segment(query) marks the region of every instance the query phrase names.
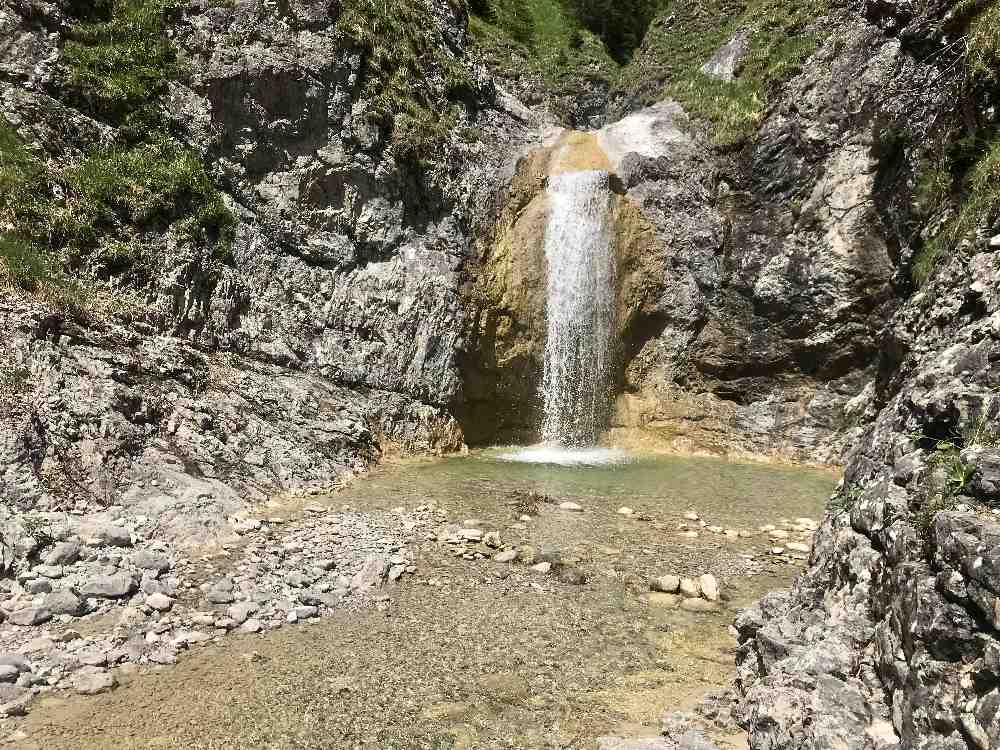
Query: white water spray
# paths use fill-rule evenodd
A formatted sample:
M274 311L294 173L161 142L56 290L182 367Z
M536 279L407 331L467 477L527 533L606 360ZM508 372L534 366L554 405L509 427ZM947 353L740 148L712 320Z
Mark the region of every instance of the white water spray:
M616 314L617 269L611 220L611 196L608 173L601 171L579 171L551 176L548 187L550 212L545 239L547 270L547 337L545 346L542 391L544 403L542 436L545 444L569 447L593 446L607 425L613 379Z

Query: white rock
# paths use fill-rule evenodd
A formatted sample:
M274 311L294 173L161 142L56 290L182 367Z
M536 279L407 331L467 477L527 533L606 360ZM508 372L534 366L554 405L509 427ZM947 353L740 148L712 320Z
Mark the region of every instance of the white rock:
M162 593L155 593L145 596L145 604L151 608L159 612L165 612L170 610L174 603L174 599Z
M684 518L691 521L696 521L700 520L699 514L693 511L689 511L684 514Z
M669 575L665 575L652 580L650 584L652 590L665 593L676 593L680 587L681 582L679 576Z
M680 582L679 587L680 593L689 598L698 597L701 593L698 581L690 578L683 578Z
M548 562L543 562L531 566L530 568L531 570L539 573L546 574L550 572L552 567L552 563Z
M634 510L626 506L618 508L617 513L624 516L629 516L634 514Z
M76 692L83 695L94 695L109 691L117 685L117 680L112 673L96 667L84 667L74 673L71 678L71 684Z
M688 611L701 612L711 611L715 610L718 606L715 602L711 602L701 598L686 598L681 603L681 608Z
M572 512L583 512L583 507L578 504L573 502L568 501L560 504L559 507L562 510Z
M709 601L714 602L719 600L720 594L717 579L711 574L705 574L700 577L698 581L701 591L702 596Z

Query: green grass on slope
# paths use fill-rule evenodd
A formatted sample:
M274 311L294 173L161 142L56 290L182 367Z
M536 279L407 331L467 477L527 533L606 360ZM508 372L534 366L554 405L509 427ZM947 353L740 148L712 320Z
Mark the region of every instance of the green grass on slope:
M944 211L948 217L934 235L925 241L914 259L910 275L916 287L922 286L933 273L939 260L957 248L961 242L968 239L983 225L995 225L1000 219L1000 135L995 127L986 127L970 134L964 119L962 124L944 135L938 148L934 149L917 181L914 199L918 211L926 217L932 217ZM952 17L957 38L965 44L960 71L965 89L973 95L982 88L995 88L1000 78L1000 4L981 0L967 0L957 5Z
M168 82L179 75L174 47L166 36L166 17L177 5L173 0L106 0L92 4L77 2L75 8L77 21L69 31L69 40L64 47L62 61L68 72L68 88L83 107L96 115L119 124L129 121L137 127L148 126L156 117L156 100L166 89Z
M561 0L484 0L480 5L474 4L470 26L477 50L499 74L512 80L531 75L541 80L546 91L555 97L553 104L557 115L566 116L568 112L559 111L559 101L563 98L572 99L586 93L596 85L610 86L619 69L602 40L584 26ZM511 28L509 18L518 18L518 27Z
M467 67L448 53L444 41L436 31L437 24L425 0L346 0L337 23L337 29L363 51L365 59L367 92L373 103L369 116L391 130L394 153L401 158L419 162L431 155L454 125L456 118L456 101L468 95L473 89L474 84ZM439 91L437 79L443 80L445 90ZM460 0L449 0L457 5Z
M32 154L13 127L0 119L0 258L5 282L69 307L83 307L83 294L70 275L89 258L97 273L106 275L127 268L143 273L143 232L171 229L187 240L209 247L218 259L228 259L236 221L209 177L199 156L166 134L166 123L158 102L169 81L179 75L174 50L166 35L166 19L174 4L166 0L72 0L66 4L74 19L61 60L66 70L66 102L96 118L121 127L117 142L90 151L75 165L58 167L42 153Z
M828 0L626 0L473 0L473 35L501 73L513 77L527 69L540 77L554 94L584 92L589 83L602 80L612 86L614 93L647 105L667 97L676 98L692 116L708 123L719 147L736 147L755 131L781 86L801 69L802 64L818 47L818 39L808 31L811 24L826 11ZM735 82L723 82L701 74L700 67L739 30L748 34L748 51ZM517 18L516 28L504 19Z
M725 148L738 146L756 130L782 85L801 70L802 63L817 49L819 40L808 30L810 25L827 10L827 0L666 0L665 5L647 34L642 47L623 72L617 88L623 93L640 96L648 104L668 96L679 101L691 115L711 124L715 144ZM700 70L718 48L740 30L748 34L748 50L735 81L725 82L705 76Z

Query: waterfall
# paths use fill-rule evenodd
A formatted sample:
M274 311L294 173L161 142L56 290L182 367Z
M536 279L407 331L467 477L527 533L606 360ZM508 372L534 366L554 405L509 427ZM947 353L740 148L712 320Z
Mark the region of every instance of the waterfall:
M544 354L542 438L546 444L577 447L595 445L600 434L607 426L613 381L616 327L617 265L610 212L611 198L608 173L601 171L577 171L551 176L548 186L550 212L545 238L545 253L547 268L547 335Z

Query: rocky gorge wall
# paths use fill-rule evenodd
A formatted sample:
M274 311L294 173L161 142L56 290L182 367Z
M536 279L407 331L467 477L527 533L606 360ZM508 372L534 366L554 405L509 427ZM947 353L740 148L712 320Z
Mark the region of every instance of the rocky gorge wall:
M815 541L808 570L791 591L771 594L736 620L740 639L738 688L751 748L1000 748L1000 639L996 474L997 298L998 248L996 216L986 211L973 231L937 260L925 278L912 272L946 217L919 218L922 162L947 147L936 136L958 118L966 130L988 140L995 127L995 87L976 88L960 70L965 60L946 56L956 9L946 3L914 7L902 3L849 4L821 24L828 38L810 64L790 84L783 104L765 122L751 156L759 168L771 164L775 185L787 185L788 167L807 167L795 150L818 143L836 144L828 163L841 169L818 183L799 217L837 217L824 234L824 252L836 257L863 220L878 228L859 247L870 264L870 298L856 300L885 323L857 329L838 316L845 334L829 329L824 345L836 365L864 352L873 378L852 405L861 434L850 443L845 477ZM780 148L770 135L784 132ZM960 193L958 206L974 198Z
M231 251L223 260L172 227L145 229L137 241L142 256L123 269L103 262L99 251L75 261L74 275L88 290L87 310L78 315L9 284L0 303L4 371L0 447L0 489L6 513L64 510L95 512L117 505L175 521L174 534L196 544L222 532L226 517L279 491L322 488L364 468L386 451L448 451L461 449L464 435L449 411L463 390L456 360L466 313L459 296L460 272L471 242L468 209L491 194L505 154L532 131L525 109L497 94L485 72L468 63L472 101L461 110L468 126L474 121L480 140L444 140L440 159L417 164L392 148L389 129L369 114L377 104L365 81L372 76L364 51L340 27L337 5L303 0L274 9L268 3L189 3L170 18L169 37L185 73L169 81L158 102L170 132L204 159L235 218ZM126 130L92 115L68 94L66 48L77 29L68 3L14 2L0 7L0 114L33 153L64 170L128 138ZM464 12L444 1L427 8L440 54L464 66ZM446 103L442 78L430 82Z

